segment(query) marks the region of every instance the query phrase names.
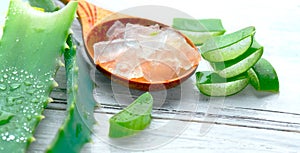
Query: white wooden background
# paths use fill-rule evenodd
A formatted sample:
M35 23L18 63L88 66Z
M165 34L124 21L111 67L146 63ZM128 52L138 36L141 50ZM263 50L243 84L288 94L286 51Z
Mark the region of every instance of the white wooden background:
M239 94L224 98L210 98L199 94L194 84L195 80L194 75L181 86L165 91L153 92L156 104L153 110L153 121L148 129L134 137L123 140L113 140L108 138L108 118L120 110L134 98L143 92L130 90L113 83L96 71L91 68L91 75L96 77L95 99L102 105L95 110L95 116L98 123L94 128L93 142L86 145L81 152L115 152L119 153L128 152L219 152L264 152L281 153L286 152L293 153L300 152L300 82L299 78L300 56L300 0L292 0L265 1L257 0L228 0L224 1L218 0L205 1L187 0L178 1L164 0L133 0L129 1L123 0L89 0L100 6L111 10L131 13L136 16L145 16L170 24L173 17L190 15L195 18L221 18L225 28L229 33L251 25L255 26L257 30L255 37L257 41L265 47L264 57L272 63L278 74L280 82L280 94L258 93L250 85ZM60 68L56 78L60 86L53 91L51 95L55 101L49 105L45 111L46 118L40 124L35 135L37 141L30 146L29 152L36 153L42 152L51 141L65 116L66 100L66 85L64 68ZM149 12L136 14L130 8L144 4L165 6L172 7L165 11L146 10ZM75 22L73 27L77 40L82 44L77 49L83 52L84 47L81 40L79 23ZM198 71L207 69L207 64L201 60ZM4 5L0 5L2 14ZM148 6L141 9L153 8ZM179 11L187 13L182 15Z

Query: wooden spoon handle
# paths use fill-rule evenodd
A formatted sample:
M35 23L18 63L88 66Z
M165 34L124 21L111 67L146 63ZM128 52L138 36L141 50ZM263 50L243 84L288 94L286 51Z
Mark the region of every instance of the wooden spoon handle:
M87 34L94 25L99 21L105 19L105 17L107 17L114 14L114 13L110 11L96 6L84 0L78 0L78 6L77 13L82 26L82 30L84 38L88 35ZM61 0L64 4L68 4L67 3L72 0Z

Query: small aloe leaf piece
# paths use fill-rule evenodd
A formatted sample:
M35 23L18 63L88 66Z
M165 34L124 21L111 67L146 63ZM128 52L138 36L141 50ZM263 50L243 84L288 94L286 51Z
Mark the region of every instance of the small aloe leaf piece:
M276 93L279 92L279 80L276 72L274 68L271 64L270 62L263 58L261 58L252 68L248 70L248 75L250 79L250 83L256 90L261 91L265 91L272 92Z
M119 138L132 135L137 133L144 129L150 124L151 120L151 114L153 103L153 99L150 93L146 92L138 98L123 110L120 112L111 117L109 121L110 125L109 136L113 138Z
M241 91L248 85L249 81L249 80L246 74L244 74L237 76L236 77L227 79L220 76L217 73L208 71L205 71L201 72L197 72L196 75L196 85L200 92L208 96L229 96L237 93Z
M77 4L77 2L71 2L66 7L59 11L52 13L45 13L34 9L20 0L11 0L9 7L2 38L0 44L0 112L5 112L0 127L0 153L20 153L25 152L31 142L35 140L33 136L34 131L41 119L43 119L42 113L49 101L49 95L53 87L53 78L58 67L57 60L62 54L69 29L75 16Z
M78 52L76 57L76 49L73 43L71 35L69 35L67 42L69 48L67 48L64 55L65 59L65 64L67 76L67 90L68 98L67 102L68 106L67 110L68 114L63 124L60 128L53 142L48 148L47 153L58 153L62 152L75 153L80 152L80 150L84 144L90 141L92 127L95 122L93 114L94 108L96 103L93 98L92 92L93 88L93 83L89 77L89 71L87 63L83 59L82 55Z
M249 47L250 47L253 41L253 37L255 33L255 28L251 26L249 27L248 27L232 33L220 36L217 36L209 39L201 46L200 50L202 54L203 58L210 62L221 62L231 60L236 58L246 52Z
M220 19L199 19L179 18L174 18L173 21L172 27L178 30L184 34L190 39L192 40L192 41L195 45L199 45L203 44L206 40L214 36L216 36L223 35L226 31L224 28Z
M251 47L243 54L235 59L223 62L216 62L218 63L211 62L211 64L215 71L221 76L225 78L228 78L236 76L241 74L245 72L251 68L261 57L263 53L263 46L262 46L258 43L255 41L254 41Z

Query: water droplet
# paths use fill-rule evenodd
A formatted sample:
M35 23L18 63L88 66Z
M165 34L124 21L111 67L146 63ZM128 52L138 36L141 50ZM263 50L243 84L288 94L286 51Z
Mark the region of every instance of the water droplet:
M11 72L15 75L19 72L16 71Z
M10 85L10 89L13 90L19 89L18 88L22 85L18 83L14 83Z
M6 140L7 138L8 137L4 136L3 135L2 140Z
M17 99L16 104L22 104L24 102L22 100L18 100Z
M33 84L29 81L25 81L24 84L27 86L31 86Z
M40 27L36 27L33 29L37 32L43 32L45 29L46 28Z
M0 84L0 90L4 91L5 89L6 91L6 85L4 84Z
M15 98L13 97L7 97L6 101L7 103L6 104L7 106L11 106L14 105L14 102L13 102Z
M5 74L4 73L3 78L7 79L9 77L7 76L9 75ZM7 69L6 68L6 70L7 70Z
M27 90L27 93L31 95L32 95L36 92L35 91L34 89L31 89Z
M32 116L31 115L27 115L27 119L29 122L32 118Z
M21 41L17 38L16 41L17 42Z
M36 98L34 98L30 101L34 103L38 103L40 101Z
M43 87L43 85L37 85L36 87L39 89Z
M5 111L0 111L0 125L2 125L8 123L10 119L14 116L12 113L4 112ZM3 133L2 135L4 135Z
M13 135L9 135L8 139L13 140L15 139L15 136Z

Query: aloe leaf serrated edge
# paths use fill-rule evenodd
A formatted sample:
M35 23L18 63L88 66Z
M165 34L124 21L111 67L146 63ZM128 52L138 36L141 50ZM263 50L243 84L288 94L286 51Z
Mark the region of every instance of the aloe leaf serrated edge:
M48 153L57 153L62 151L66 151L69 153L75 153L79 152L84 144L90 141L91 132L91 128L95 122L93 115L94 108L96 103L95 102L92 95L93 84L88 75L89 73L87 66L82 56L76 56L76 49L72 42L71 34L67 42L70 48L64 53L66 67L67 77L67 87L68 101L67 99L68 106L67 110L68 114L63 124L60 128L54 140L47 150Z
M61 152L76 153L80 151L84 144L90 141L91 132L90 128L92 127L95 122L93 115L94 108L96 103L95 102L92 95L93 83L89 77L89 71L87 63L84 60L80 53L76 51L76 47L74 44L75 40L72 39L72 35L69 34L66 42L66 46L64 54L65 65L67 84L67 116L65 120L59 129L54 139L45 152L52 153ZM41 7L45 10L51 10L55 11L55 6L51 5L51 0L41 2L34 0L29 0L35 2L33 6Z

